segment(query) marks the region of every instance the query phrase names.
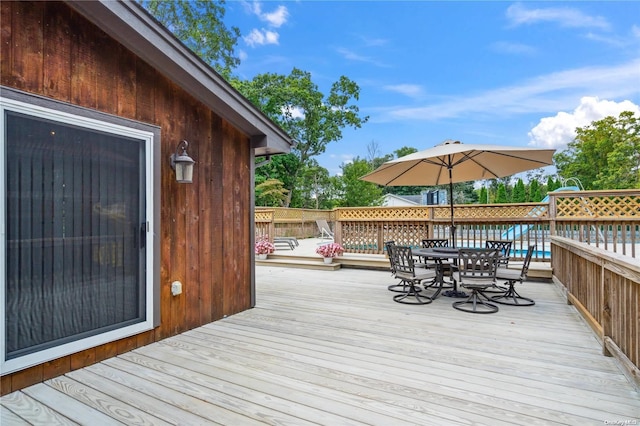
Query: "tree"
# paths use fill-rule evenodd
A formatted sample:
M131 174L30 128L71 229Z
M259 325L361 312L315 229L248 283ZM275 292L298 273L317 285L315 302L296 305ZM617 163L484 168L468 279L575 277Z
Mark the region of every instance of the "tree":
M533 180L529 182L528 201L531 202L539 202L542 200L540 184L539 184L538 180Z
M454 184L453 190L454 194L454 202L457 204L468 204L477 203L479 198L477 193L474 187L474 182L470 181L468 182L462 182ZM448 192L448 185L442 187L443 189L446 187Z
M287 162L291 167L287 170L288 176L286 181L280 176L286 188L290 190L288 206L295 194L297 184L303 167L310 166L309 160L324 152L328 143L340 140L342 136L342 128L347 127L360 128L369 118L360 116L358 106L353 102L359 99L359 85L342 75L338 81L334 82L327 96L320 92L316 84L312 82L310 73L294 68L288 76L270 73L260 74L250 81L232 80L232 84L255 105L293 137L297 142L290 155L296 157L297 161Z
M547 177L546 188L546 192L553 192L553 191L561 186L556 180L554 180L553 176L549 176Z
M482 204L488 204L488 195L487 188L483 186L483 187L480 188L479 195L479 203Z
M554 161L560 175L566 178L578 178L582 183L585 189L617 189L640 188L640 119L633 112L625 111L620 114L618 118L610 116L584 127L576 129L576 138L568 144L568 149L554 155Z
M381 156L378 142L372 140L367 146L367 159L370 163L372 167L372 171L376 169L386 162L394 159L393 154L388 154Z
M299 169L299 160L296 156L290 155L279 155L271 157L271 162L265 165L260 166L256 168L256 177L255 175L256 185L268 179L278 179L283 183L283 187L287 189L291 188L295 185L295 181L292 175L293 171ZM289 206L290 195L285 201L285 205Z
M359 207L381 205L383 194L381 187L373 183L364 181L359 178L372 171L371 165L367 160L356 157L352 162L341 166L342 170L342 175L339 180L341 184L341 195L339 205L345 207Z
M502 183L499 183L496 196L495 203L506 203L508 202L506 189L505 184L501 182Z
M519 178L516 183L513 190L511 201L513 203L523 203L527 201L527 199L525 187L523 180Z
M151 13L159 22L172 31L174 35L225 78L229 79L233 70L239 65L240 60L235 54L235 47L241 31L236 27L227 28L223 22L225 13L224 0L216 1L194 0L174 0L170 1L156 0L140 0L141 5Z
M283 183L276 179L268 179L255 186L256 196L256 205L275 207L281 207L286 199L287 197L288 190L283 188Z
M299 198L298 200L293 200L300 208L325 209L333 208L333 193L331 190L331 183L328 170L318 165L319 164L313 159L311 167L304 167L301 173L301 178L299 182L297 194Z
M419 195L429 187L423 186L388 186L390 187L385 187L384 192L387 193L399 195ZM394 151L394 156L393 154L389 160L395 158L399 158L418 152L416 148L404 146Z

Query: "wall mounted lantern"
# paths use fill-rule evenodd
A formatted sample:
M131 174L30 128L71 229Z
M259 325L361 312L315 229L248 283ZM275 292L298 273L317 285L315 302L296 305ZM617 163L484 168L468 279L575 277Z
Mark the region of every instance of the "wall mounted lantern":
M176 180L179 183L192 183L193 173L193 169L195 162L187 153L188 142L184 140L177 145L175 153L170 156L171 167L175 170ZM179 153L180 148L182 148L182 152Z

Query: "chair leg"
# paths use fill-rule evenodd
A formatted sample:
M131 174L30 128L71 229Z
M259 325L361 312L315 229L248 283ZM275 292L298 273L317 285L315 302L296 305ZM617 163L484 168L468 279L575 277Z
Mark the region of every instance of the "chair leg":
M461 301L453 302L452 306L456 309L461 311L473 313L484 314L496 313L499 309L498 306L483 300L479 296L483 295L476 289L472 289L470 296L465 300Z
M389 291L400 293L405 293L408 291L410 284L404 280L400 282L402 283L396 284L392 284L387 287ZM415 288L416 288L418 292L423 290L416 286Z
M408 290L403 294L399 294L392 297L395 302L406 304L422 305L432 303L433 299L420 293L421 289L412 282L408 282Z
M501 286L499 285L494 286L496 287L491 287L485 290L482 291L485 293L501 293L501 294L506 292L510 289L507 287Z
M517 292L514 287L514 283L510 283L509 288L502 294L493 296L489 299L493 302L506 305L519 306L530 306L535 305L535 300L521 296Z

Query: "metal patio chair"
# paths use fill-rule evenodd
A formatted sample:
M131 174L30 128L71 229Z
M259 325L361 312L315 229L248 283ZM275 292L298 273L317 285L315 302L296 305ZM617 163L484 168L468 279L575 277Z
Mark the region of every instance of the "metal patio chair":
M453 277L457 282L459 287L466 288L472 292L466 300L453 302L452 306L456 309L467 312L485 314L498 312L498 306L489 302L483 291L496 285L496 277L497 263L499 256L499 252L494 249L482 249L460 248L458 256L458 261L457 270L453 273Z
M494 249L498 250L501 257L498 261L498 268L502 267L507 268L509 260L512 246L513 242L508 240L487 240L485 243L485 248L490 249Z
M500 257L498 260L497 268L502 269L507 268L510 256L511 251L512 241L506 240L487 240L485 243L485 248L490 249L495 249L499 251ZM485 290L485 293L503 293L507 291L508 287L496 285L496 287Z
M419 293L423 290L418 285L425 280L434 281L437 277L437 272L433 270L421 268L416 268L411 248L407 246L400 246L396 245L392 249L395 271L395 277L403 281L406 285L406 289L402 294L394 295L393 300L399 303L410 304L427 304L432 302L433 298Z
M530 245L528 248L523 265L521 270L498 268L496 275L496 280L506 280L505 284L508 286L505 292L501 294L493 296L489 299L493 302L516 306L531 306L535 304L534 300L526 297L520 296L514 287L515 283L518 282L522 284L526 279L531 260L536 247L535 245Z
M441 273L445 276L451 276L451 272L454 267L452 263L439 258L432 258L421 256L427 269L436 269L440 268ZM422 239L421 244L422 248L445 248L449 247L448 243L448 239ZM443 280L442 288L453 288L453 282L444 282ZM431 285L435 285L434 281Z

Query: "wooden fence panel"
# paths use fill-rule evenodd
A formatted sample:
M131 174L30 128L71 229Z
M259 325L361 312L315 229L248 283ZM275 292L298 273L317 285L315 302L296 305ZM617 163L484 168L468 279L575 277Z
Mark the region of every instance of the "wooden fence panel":
M592 327L603 343L603 354L616 356L631 379L640 387L640 349L638 343L640 339L640 264L630 261L628 257L613 253L562 237L552 237L552 264L555 282L566 289L568 301L574 305Z

